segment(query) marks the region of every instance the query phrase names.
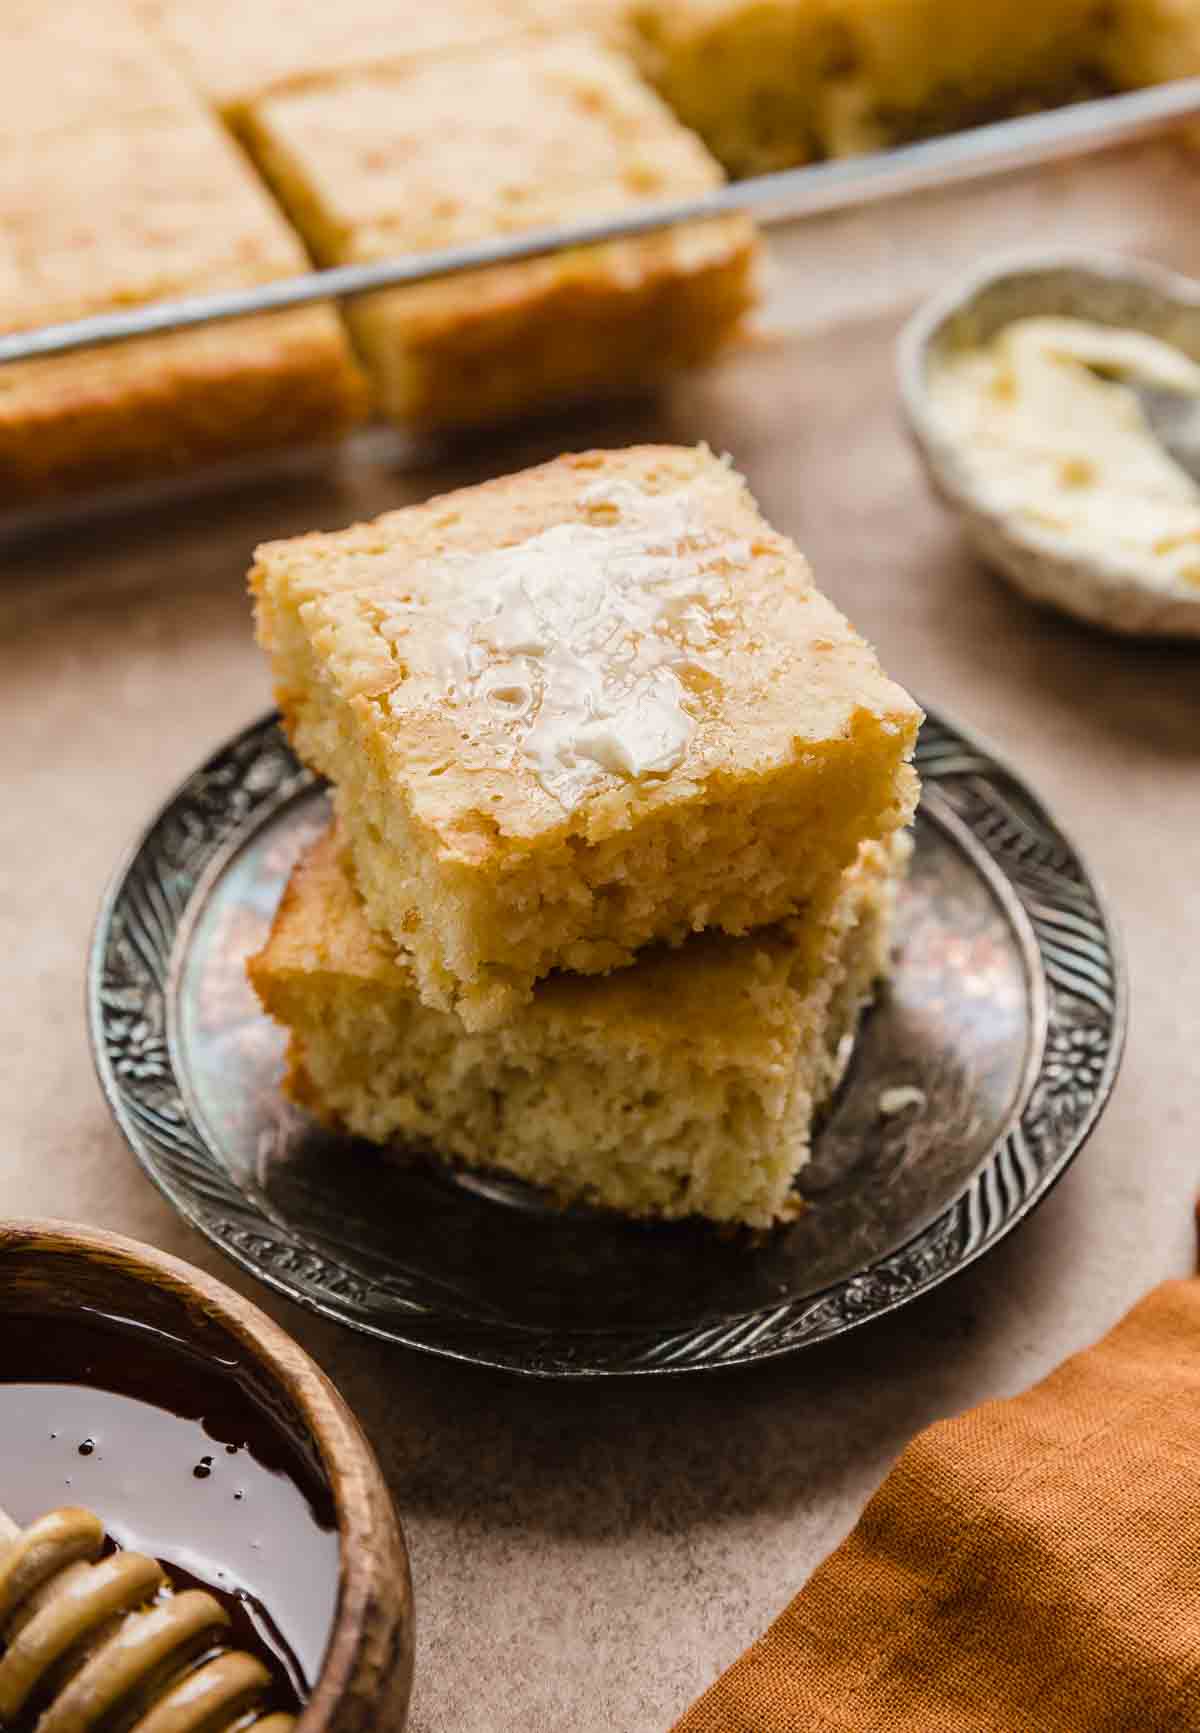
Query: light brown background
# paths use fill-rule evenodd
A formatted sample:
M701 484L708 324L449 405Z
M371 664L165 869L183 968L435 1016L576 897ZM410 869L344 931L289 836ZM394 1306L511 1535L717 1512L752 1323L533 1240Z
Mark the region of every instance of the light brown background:
M0 1214L51 1213L120 1229L176 1251L248 1290L250 1284L179 1223L134 1166L93 1082L82 1005L84 956L96 903L113 865L147 815L204 753L268 704L266 672L252 643L242 577L256 540L342 522L569 447L651 437L707 441L732 452L773 520L806 548L823 583L915 692L996 742L1047 799L1094 863L1122 919L1129 955L1133 1015L1124 1072L1102 1129L1050 1202L1015 1238L954 1286L832 1349L743 1376L593 1390L526 1386L379 1348L260 1294L333 1375L366 1424L391 1479L411 1543L420 1625L413 1733L649 1733L664 1726L756 1634L848 1527L906 1439L931 1418L1024 1385L1104 1328L1156 1279L1191 1265L1200 1114L1200 650L1120 643L1035 612L973 564L924 487L896 419L891 351L900 316L948 271L998 247L1071 242L1125 248L1200 273L1200 163L1164 145L807 225L777 238L770 335L650 410L561 424L519 444L475 448L450 466L399 462L385 440L336 470L0 545L0 1020Z

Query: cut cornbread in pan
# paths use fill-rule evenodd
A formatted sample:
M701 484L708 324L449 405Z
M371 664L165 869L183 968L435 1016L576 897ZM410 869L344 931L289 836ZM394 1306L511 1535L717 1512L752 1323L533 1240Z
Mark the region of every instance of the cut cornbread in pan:
M718 165L619 56L588 37L550 35L443 58L254 104L248 122L247 145L316 256L325 263L367 261L612 214L645 202L701 195L722 182ZM361 298L346 311L385 414L426 425L481 423L583 395L640 388L676 367L704 359L728 337L753 298L754 229L740 216Z
M817 6L806 0L636 0L630 6L630 25L637 62L684 124L694 129L734 177L766 172L802 163L822 154L817 118L826 79L838 63L838 5Z
M1048 0L1037 6L1010 7L1004 0L988 0L965 7L956 0L840 0L848 53L841 75L829 84L821 125L823 146L830 156L869 150L1106 92L1113 84L1107 61L1119 7L1097 6L1093 0Z
M84 134L73 131L9 142L0 154L0 222L7 249L20 270L25 298L41 319L65 318L109 307L127 306L213 286L257 282L307 269L304 251L293 231L216 120L196 106L91 125Z
M358 380L342 348L334 315L322 309L303 309L44 360L0 367L0 504L31 505L62 494L160 476L236 456L330 439L359 417L363 402Z
M312 0L133 0L139 18L174 57L189 79L235 128L241 127L249 103L271 92L334 79L349 72L454 51L470 44L518 33L536 23L535 0L343 0L319 5Z
M288 1091L317 1114L375 1142L422 1143L444 1158L500 1170L546 1188L564 1203L583 1201L641 1217L701 1216L763 1228L798 1212L795 1178L809 1158L813 1120L836 1086L863 1005L886 967L893 902L908 838L887 846L865 845L825 919L791 922L738 939L702 933L677 950L653 950L630 968L605 977L556 976L540 984L530 1004L502 1029L468 1035L453 1016L423 1005L410 970L369 926L332 830L294 871L266 946L248 965L263 1006L291 1033Z
M1093 0L1049 0L1042 6L1014 6L994 0L966 5L957 0L776 0L631 0L640 62L684 122L696 128L731 173L746 174L778 169L816 157L867 150L1099 91L1113 82L1110 53L1120 13L1145 9L1097 6Z
M11 331L187 293L254 284L305 269L303 249L216 121L195 106L16 141L0 152L0 225L8 263L0 281L0 330ZM61 491L160 473L203 461L337 434L362 411L364 393L345 335L330 309L313 308L0 369L0 501L26 502Z
M260 547L252 574L261 638L272 657L279 700L300 755L332 779L369 915L411 958L421 996L478 1028L509 1016L550 969L594 973L629 964L638 948L712 926L739 934L828 899L862 841L886 836L910 818L917 784L909 762L921 713L818 589L799 550L765 524L741 478L704 448L645 447L573 456L333 534Z

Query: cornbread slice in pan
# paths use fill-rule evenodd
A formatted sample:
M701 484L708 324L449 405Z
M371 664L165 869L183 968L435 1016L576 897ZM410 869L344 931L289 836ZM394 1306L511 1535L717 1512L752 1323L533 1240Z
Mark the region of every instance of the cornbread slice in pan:
M5 0L0 9L0 142L18 141L180 109L194 100L182 77L145 36L123 0Z
M0 223L9 265L0 280L0 330L11 331L195 291L257 283L305 269L303 248L216 122L197 108L129 116L85 130L10 141L0 153ZM67 490L152 475L216 458L335 435L361 412L364 392L343 331L330 309L314 308L0 369L0 502L27 502Z
M8 142L0 155L0 221L8 251L18 266L29 307L41 319L74 317L97 309L138 304L196 289L261 281L307 269L302 245L219 123L197 106L93 124L83 133L72 131Z
M564 1203L585 1201L638 1217L702 1216L764 1228L799 1212L794 1180L809 1158L814 1116L833 1093L862 1008L887 964L894 896L908 841L864 847L825 920L794 922L738 939L702 934L607 977L556 976L539 985L531 1003L501 1030L467 1035L454 1017L423 1005L410 970L370 927L331 830L293 873L265 949L249 961L249 974L264 1006L290 1033L288 1093L322 1117L378 1143L424 1143L443 1158L500 1170L547 1188Z
M0 505L30 505L69 493L157 477L248 453L264 452L332 438L360 416L364 399L333 315L323 309L305 309L134 342L117 347L0 367Z
M1195 0L1141 0L1117 8L1108 62L1115 84L1135 86L1196 75L1200 70L1200 7Z
M840 0L848 51L841 76L829 84L821 124L823 148L830 156L869 150L1106 92L1114 85L1108 59L1120 8L1096 4L1094 0L1045 0L1044 5L1011 7L1003 0L978 0L966 7L954 0Z
M799 550L765 524L741 478L704 448L645 447L572 456L332 535L313 535L260 547L252 574L261 640L271 654L279 700L300 755L332 779L369 917L410 957L421 998L479 1029L511 1015L552 968L593 974L625 965L650 941L677 942L705 926L740 933L828 901L863 840L884 838L910 819L917 785L909 761L921 712L819 591Z
M598 36L620 50L626 50L630 45L629 0L528 0L535 23L542 29L561 34L582 31Z
M822 155L817 116L826 77L832 75L842 58L837 4L818 6L803 0L631 0L630 27L637 62L683 123L695 130L731 175L742 176L794 166Z
M536 21L533 0L304 0L133 0L139 18L175 59L191 82L238 130L252 101L269 93L330 80L375 66L420 59L525 31Z
M248 121L247 144L315 255L324 262L367 261L616 212L649 201L703 194L723 179L717 165L619 56L587 37L549 36L471 52L254 104ZM753 297L754 230L745 220L734 218L368 297L350 304L346 314L386 414L425 425L482 423L582 395L641 388L675 367L704 359L727 338Z
M809 0L631 0L640 63L684 122L696 129L731 173L746 174L775 170L822 156L868 150L1100 91L1113 81L1108 54L1122 7L1097 6L1094 0L1049 0L1040 6L1016 6L994 0L831 0L818 5Z

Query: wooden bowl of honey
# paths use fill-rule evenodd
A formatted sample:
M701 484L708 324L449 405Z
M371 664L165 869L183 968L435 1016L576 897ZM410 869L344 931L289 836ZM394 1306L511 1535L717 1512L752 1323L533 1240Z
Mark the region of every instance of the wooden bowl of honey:
M147 1246L100 1231L52 1221L0 1222L0 1702L5 1733L63 1726L243 1733L399 1733L405 1724L412 1678L414 1622L409 1564L400 1525L373 1452L343 1400L310 1357L258 1308L215 1279Z

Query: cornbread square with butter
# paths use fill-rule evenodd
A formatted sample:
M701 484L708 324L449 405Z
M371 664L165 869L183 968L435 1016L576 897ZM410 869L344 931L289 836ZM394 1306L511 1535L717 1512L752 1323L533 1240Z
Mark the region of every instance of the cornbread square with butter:
M86 128L9 141L0 153L0 331L14 331L187 293L250 285L305 270L304 250L220 126L196 105L98 121ZM334 436L361 413L364 391L344 333L332 310L317 307L0 368L0 502L25 503L64 491L147 476L249 451ZM0 67L0 94L8 74Z
M997 0L837 0L815 7L810 0L631 0L638 61L684 122L695 128L733 174L763 173L821 157L870 150L1086 95L1130 81L1113 59L1124 17L1168 4L1171 0L1133 0L1124 6L1097 6L1094 0L1048 0L1039 6L1016 6Z
M629 964L641 947L712 926L737 934L828 902L863 840L885 838L911 818L917 786L909 761L921 713L814 583L800 551L765 523L741 478L704 448L646 447L571 456L340 532L262 546L252 573L261 640L273 659L277 694L298 753L332 780L368 916L410 959L420 997L478 1029L510 1017L551 969L597 974Z
M273 92L322 83L381 65L422 59L527 31L536 21L536 0L338 0L334 3L316 3L312 0L134 0L136 12L146 27L171 54L191 82L237 131L242 128L251 102Z
M530 1002L502 1029L468 1035L453 1016L423 1004L410 969L369 925L332 830L294 870L265 948L248 963L251 980L265 1008L290 1031L288 1093L318 1115L378 1144L422 1144L442 1158L505 1172L545 1188L564 1204L587 1202L638 1217L702 1216L764 1229L800 1211L794 1180L810 1157L814 1118L836 1088L861 1010L887 965L894 901L909 839L864 846L824 919L800 920L740 938L698 934L677 950L655 949L629 968L604 977L556 976L540 984Z
M247 146L315 255L323 263L366 262L617 213L648 202L702 195L723 182L717 164L621 57L590 37L538 36L255 102L247 120ZM753 299L754 230L745 218L733 217L362 297L345 313L387 415L426 426L478 424L595 393L639 389L675 368L705 359L726 340Z

